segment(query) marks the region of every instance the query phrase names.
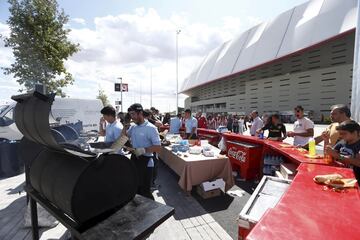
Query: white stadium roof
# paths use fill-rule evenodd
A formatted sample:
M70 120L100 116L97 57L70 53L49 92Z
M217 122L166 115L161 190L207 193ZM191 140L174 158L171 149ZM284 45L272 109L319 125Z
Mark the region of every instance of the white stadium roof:
M202 62L190 75L184 82L182 87L181 92L185 93L191 89L222 78L256 67L305 49L352 30L356 27L356 14L357 0L312 0L289 10L279 15L275 18L269 21L260 24L242 33L234 39L224 43L220 46L209 53Z

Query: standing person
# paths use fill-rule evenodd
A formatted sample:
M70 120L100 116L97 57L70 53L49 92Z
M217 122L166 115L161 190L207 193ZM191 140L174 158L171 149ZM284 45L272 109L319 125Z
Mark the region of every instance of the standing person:
M245 126L244 118L245 117L241 116L238 121L239 134L243 135L243 133L245 128L244 124Z
M136 125L131 126L126 133L130 140L134 149L135 149L131 156L131 160L135 163L139 180L138 194L151 199L154 199L151 192L151 186L153 178L154 158L153 152L159 153L161 149L160 137L158 131L156 127L144 118L142 104L135 103L128 108L128 112Z
M162 123L163 125L170 124L170 117L171 119L170 113L166 113L163 119Z
M231 131L235 130L233 129L234 125L233 126L234 122L234 119L232 115L230 113L227 119L227 125L226 125L228 130Z
M265 126L260 129L257 130L257 133L263 132L266 130L270 131L269 132L268 134L268 138L277 139L275 140L281 141L285 139L286 137L286 128L284 124L280 122L280 118L279 114L274 114L268 118L268 122L265 125Z
M253 110L251 113L251 116L253 120L250 126L250 135L253 136L257 136L256 131L257 130L263 127L263 122L260 117L259 118L258 112L257 110Z
M214 126L215 128L213 129L217 129L220 125L220 119L219 115L217 115L214 117L215 119L214 118L215 122Z
M358 182L360 182L360 125L356 122L352 120L348 120L339 124L336 128L342 140L337 143L333 149L329 144L326 148L326 153L333 157L337 161L342 163L351 165L353 168L354 174Z
M117 115L117 119L119 120L122 125L124 125L125 115L123 112L119 112Z
M341 104L338 104L331 107L330 117L332 122L320 136L315 137L315 141L317 145L323 141L329 142L327 143L334 147L335 145L340 139L340 135L336 128L339 124L345 121L352 120L350 119L351 115L351 112L349 108L345 105Z
M104 142L107 143L112 143L114 142L120 137L123 127L119 120L116 119L116 110L111 106L106 106L101 110L101 114L104 116L100 119L100 126L99 133L101 136L105 136L105 138ZM119 150L117 154L123 154L123 150ZM107 126L104 128L105 124Z
M215 126L216 125L215 120L212 115L209 115L207 121L207 127L208 129L212 129L214 130L216 129Z
M154 125L158 128L160 128L162 126L162 122L157 118L154 116L152 111L148 109L144 109L146 110L143 110L143 114L144 118L150 122L150 123Z
M296 106L294 110L295 112L295 116L297 119L294 123L294 131L287 132L287 136L295 138L294 139L293 146L303 146L307 144L309 142L310 138L314 136L314 123L308 118L304 116L304 110L302 106L298 105L299 106Z
M220 125L218 126L222 126L226 127L227 125L227 120L225 116L223 115L221 115L220 120L220 124L219 122Z
M186 109L185 112L185 128L186 138L189 139L197 139L197 133L196 135L197 127L198 123L196 118L191 115L191 111L190 109Z
M182 114L180 113L178 113L176 117L171 118L170 122L170 126L169 133L172 134L178 134L180 133L180 129L182 124L181 118Z
M206 119L205 114L202 114L201 111L199 111L196 116L196 118L198 122L198 128L206 128L207 124L207 120Z
M263 113L262 120L265 125L271 122L271 120L268 115L268 114L265 113L264 115Z
M249 117L246 115L247 116L243 117L244 121L244 131L247 131L248 129L247 125L249 121Z

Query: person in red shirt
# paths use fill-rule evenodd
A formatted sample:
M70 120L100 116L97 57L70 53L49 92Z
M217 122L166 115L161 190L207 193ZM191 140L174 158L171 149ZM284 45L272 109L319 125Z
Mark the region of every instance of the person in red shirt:
M207 128L207 121L204 115L206 115L201 113L202 112L198 112L196 116L196 118L198 121L198 128Z
M216 121L215 118L214 119L212 115L209 115L207 121L207 128L209 129L213 129L215 130Z

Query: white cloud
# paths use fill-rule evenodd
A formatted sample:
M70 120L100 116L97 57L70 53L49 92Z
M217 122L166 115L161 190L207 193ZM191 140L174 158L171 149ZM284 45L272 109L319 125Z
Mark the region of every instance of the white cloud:
M211 27L202 23L190 23L185 13L174 14L168 18L161 18L155 9L138 8L132 13L113 16L96 17L92 29L87 25L84 19L74 17L71 21L81 26L75 27L70 24L71 31L69 37L73 42L80 43L81 50L66 61L66 67L73 75L76 81L72 86L67 87L65 91L72 97L92 98L96 96L100 85L108 93L112 103L120 98L120 93L115 93L113 84L120 75L125 83L129 83L129 92L123 94L124 110L135 101L139 102L141 93L142 104L146 107L150 107L150 71L152 67L153 79L153 105L163 111L174 110L175 106L176 77L175 72L175 46L176 30L181 28L181 32L178 36L179 44L179 88L183 81L210 51L251 25L247 22L254 22L256 18L248 19L245 23L238 18L229 16L222 19L219 26ZM0 62L1 66L8 64L13 60L8 55L6 62ZM6 25L0 23L0 31L6 31ZM183 105L184 96L180 96L179 105ZM0 54L10 54L4 50L0 47ZM0 87L5 86L0 81Z
M86 23L85 19L81 18L72 18L71 21L72 22L82 25L86 25Z

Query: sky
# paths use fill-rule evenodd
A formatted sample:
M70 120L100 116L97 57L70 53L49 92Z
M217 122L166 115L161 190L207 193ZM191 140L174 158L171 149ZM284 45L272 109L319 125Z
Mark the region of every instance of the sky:
M306 0L185 0L178 1L155 0L58 0L59 7L63 9L70 19L66 27L70 29L69 39L75 43L79 43L81 51L70 57L65 63L66 68L74 77L75 83L65 88L65 93L71 98L95 98L99 89L103 89L109 97L111 104L120 99L120 92L114 92L114 84L120 76L124 83L129 83L129 92L123 92L124 111L132 103L139 102L146 108L150 108L150 91L152 81L152 105L158 108L163 112L175 110L176 104L176 30L182 30L178 36L179 68L178 77L180 90L183 81L210 51L230 39L261 22L270 20L285 11L305 2ZM0 103L9 101L11 96L17 94L20 87L12 75L4 75L0 69ZM10 32L6 22L9 16L7 0L0 0L0 34L7 36ZM3 42L0 38L0 68L9 66L14 60L10 49L4 47ZM185 95L179 94L179 106L184 106Z

